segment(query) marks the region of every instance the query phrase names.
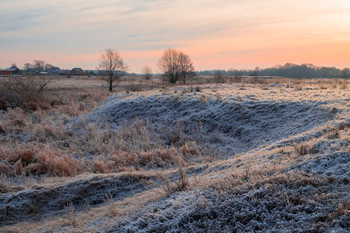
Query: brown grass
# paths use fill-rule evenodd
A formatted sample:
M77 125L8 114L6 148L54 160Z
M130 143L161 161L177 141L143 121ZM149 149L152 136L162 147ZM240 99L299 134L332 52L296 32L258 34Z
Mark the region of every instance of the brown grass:
M348 201L343 201L345 202L340 202L337 207L331 215L332 218L338 218L343 215L349 214L350 212L350 202Z
M301 156L306 155L310 153L310 149L309 145L305 144L294 144L294 148L297 154L297 155Z
M136 120L132 122L125 122L121 129L116 132L101 123L99 126L85 123L74 125L67 124L72 117L89 112L99 104L109 93L99 85L100 81L93 78L89 79L80 77L71 79L61 78L54 78L45 92L49 100L49 108L40 107L29 109L19 107L6 109L8 114L0 117L0 134L1 138L0 151L0 173L12 176L17 174L30 175L38 175L73 176L83 172L106 173L130 169L153 168L165 168L169 165L173 166L181 155L187 161L202 154L201 150L194 141L189 141L181 122L174 127L163 127L160 131L164 134L156 140L147 127L147 123L140 120ZM328 87L335 83L332 81L312 82L300 80L296 81L287 79L278 80L243 78L242 83L253 81L262 85L257 87L247 84L243 90L235 84L220 84L220 89L216 89L218 99L225 95L225 90L221 93L221 88L238 88L243 96L250 91L260 89L272 83L278 83L292 86L315 86L324 85ZM201 91L200 99L204 102L208 101L207 97L214 89L204 88L196 84L213 82L213 77L200 79L197 77L195 82L190 80L183 90L188 91ZM298 155L304 155L310 152L308 146L303 144L293 146ZM118 88L134 85L139 85L137 77L130 81L125 77ZM211 134L209 142L221 142L221 138ZM16 140L16 135L25 135L25 139ZM181 98L179 94L175 101L181 102ZM336 138L340 136L335 134L328 137ZM82 133L76 133L76 129L80 129ZM170 91L171 86L165 88ZM261 95L266 95L261 90ZM157 83L157 77L153 82ZM286 95L286 100L290 97Z
M59 176L74 176L85 172L92 173L104 173L126 171L136 171L143 174L153 172L145 169L158 169L164 171L158 173L157 177L162 189L167 195L187 189L195 183L200 183L199 188L212 188L220 192L238 195L246 193L255 189L263 192L257 192L252 198L266 198L279 205L283 208L288 208L292 205L299 206L311 200L307 192L292 192L297 188L304 190L329 184L334 184L334 180L321 178L302 172L281 172L289 163L293 163L296 156L285 156L295 152L298 156L310 154L310 147L304 142L285 148L276 148L273 159L269 159L267 168L263 169L259 167L265 157L273 158L265 154L270 152L263 151L264 155L252 154L236 155L237 159L208 163L209 169L204 171L210 173L200 182L193 182L187 178L184 159L201 156L201 150L195 141L189 141L180 124L173 128L161 129L164 133L162 140L166 141L167 146L163 146L156 141L149 132L146 123L139 120L125 123L117 133L106 127L86 124L72 125L66 124L73 117L92 110L106 95L99 89L83 90L76 87L71 90L64 90L64 94L55 96L59 92L53 92L55 102L50 104L51 108L40 108L28 111L22 108L8 109L6 115L0 117L0 173L8 176L23 175L37 175L50 176L67 181L73 178ZM68 210L64 220L53 218L49 220L46 226L42 223L27 223L6 228L15 231L24 231L30 229L52 229L69 226L66 231L88 231L84 227L96 221L91 219L85 220L95 213L105 219L111 218L127 213L135 202L146 203L143 196L137 193L132 197L126 198L130 201L124 206L117 202L108 193L105 199L106 205L86 213L74 211L73 206ZM264 86L275 81L265 80L261 86L246 84L244 89L238 89L236 85L227 86L225 90L218 89L216 94L219 98L226 95L225 91L236 88L238 96L245 96L247 92L254 90L257 98L266 99L281 98L289 101L296 89L288 89L276 98L260 89ZM301 81L288 80L281 85L297 87L299 85L303 86L302 93L306 93L305 99L311 98L315 94L319 94L319 90L315 91L308 95L306 87L314 88L321 84L328 88L332 87L331 82L325 83L309 83ZM345 201L337 201L328 217L336 219L349 214L349 203ZM4 182L0 182L0 192L13 192L21 189ZM178 164L177 177L168 177L165 168L172 168ZM344 133L332 132L321 137L332 139L342 138ZM198 200L197 207L204 210L208 204L206 198L201 196ZM329 197L323 197L321 192L311 198L320 198L325 202L330 201ZM15 138L14 135L31 135L24 140ZM205 95L212 89L204 88L200 91ZM84 218L77 219L78 214L86 214ZM74 133L76 128L81 129L81 134ZM192 168L186 168L189 175L193 172ZM197 79L198 83L211 81L208 79L203 81ZM276 164L281 166L280 170L275 168ZM209 142L219 141L218 137ZM220 88L226 85L220 83ZM248 82L244 78L241 82ZM337 88L343 89L339 84ZM153 196L149 200L154 201ZM37 224L34 228L32 224Z
M162 183L162 186L161 186L165 193L165 194L169 195L175 192L178 192L183 191L188 188L189 184L188 178L187 177L186 172L182 164L182 162L183 161L179 160L177 166L177 179L173 182L171 182L169 178L163 174L159 172L158 171L157 176L158 180Z

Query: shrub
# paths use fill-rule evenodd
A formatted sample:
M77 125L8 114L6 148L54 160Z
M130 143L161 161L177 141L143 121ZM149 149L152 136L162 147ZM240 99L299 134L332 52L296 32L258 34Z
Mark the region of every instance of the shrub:
M74 158L72 158L67 155L62 155L62 152L58 150L54 150L48 147L42 148L36 145L32 144L27 144L24 146L17 146L13 149L7 149L3 147L0 148L0 158L5 161L7 161L7 164L3 163L0 164L0 173L7 175L28 175L32 174L37 175L68 176L73 176L82 170L81 164Z
M114 167L120 168L121 167L130 167L128 166L137 167L164 167L167 165L175 164L178 160L179 154L176 148L171 147L166 149L158 149L146 152L145 151L131 152L115 151L110 155L109 159L114 162Z
M94 160L93 163L93 172L96 173L105 173L109 172L109 170L105 164L104 162L96 160Z
M56 176L72 176L76 175L79 169L79 165L77 160L66 155L62 156L57 154L49 148L45 148L44 150L39 153L36 157L35 163L31 163L30 165L26 167L26 174L45 174Z
M50 108L48 95L46 91L47 84L49 83L49 79L42 77L13 77L13 78L0 82L0 108L4 110L11 108L20 107L26 110L35 110L39 108Z
M195 141L191 141L183 145L180 149L181 153L186 156L189 155L197 155L199 154L199 150L197 145Z

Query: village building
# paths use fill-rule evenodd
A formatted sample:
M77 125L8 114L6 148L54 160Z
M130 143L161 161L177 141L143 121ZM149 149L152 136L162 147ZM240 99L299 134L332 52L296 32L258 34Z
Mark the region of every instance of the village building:
M5 69L0 69L0 76L17 76L22 75L22 74L21 70L16 67L17 66L12 66L12 67Z
M87 74L80 68L73 68L70 73L72 76L84 76Z

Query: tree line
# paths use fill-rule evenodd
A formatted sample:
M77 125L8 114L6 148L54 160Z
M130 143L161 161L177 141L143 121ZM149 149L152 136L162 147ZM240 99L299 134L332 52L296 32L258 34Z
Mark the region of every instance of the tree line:
M334 67L320 67L310 64L303 64L299 65L290 63L286 63L285 65L281 65L263 69L258 68L245 70L232 69L226 70L209 70L201 71L197 72L197 75L204 76L215 76L218 72L222 75L229 76L277 76L291 78L350 78L350 69L348 68L341 69Z

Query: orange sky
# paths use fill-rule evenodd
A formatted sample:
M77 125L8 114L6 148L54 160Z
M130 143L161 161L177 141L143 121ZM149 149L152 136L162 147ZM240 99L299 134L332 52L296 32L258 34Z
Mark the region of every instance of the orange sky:
M346 0L244 0L215 2L206 0L179 1L151 0L104 0L93 2L82 0L63 0L53 3L41 0L28 1L24 0L3 0L0 12L0 67L4 68L15 62L21 68L25 62L31 62L35 59L40 59L63 68L81 67L85 69L96 69L100 55L107 47L119 50L129 67L129 72L140 72L144 65L149 65L157 72L156 64L164 48L176 48L189 54L197 70L266 67L288 62L297 63L311 63L324 66L350 67L350 1Z

